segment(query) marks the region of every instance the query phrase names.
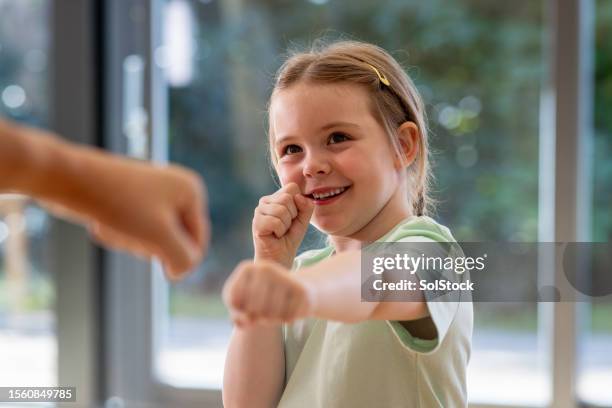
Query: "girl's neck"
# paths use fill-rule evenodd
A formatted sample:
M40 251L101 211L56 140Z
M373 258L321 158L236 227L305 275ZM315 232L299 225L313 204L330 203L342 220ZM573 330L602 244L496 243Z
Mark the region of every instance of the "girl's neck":
M362 228L349 236L338 236L330 235L330 239L335 249L336 253L352 250L359 250L364 246L381 238L403 220L413 215L411 207L404 194L395 194L377 215L373 218Z

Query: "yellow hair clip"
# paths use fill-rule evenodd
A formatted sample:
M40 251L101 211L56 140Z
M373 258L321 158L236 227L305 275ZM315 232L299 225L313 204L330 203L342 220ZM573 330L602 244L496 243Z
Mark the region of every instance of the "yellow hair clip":
M389 81L384 75L380 73L378 69L372 65L368 64L366 64L372 68L379 78L379 79L384 85L389 86L390 86L390 82Z

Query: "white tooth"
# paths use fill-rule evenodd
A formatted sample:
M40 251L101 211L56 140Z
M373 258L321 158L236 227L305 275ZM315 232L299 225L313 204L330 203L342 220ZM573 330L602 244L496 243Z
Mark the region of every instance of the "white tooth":
M343 187L340 188L337 188L333 190L329 191L325 193L313 193L313 197L316 199L324 199L328 197L337 195L341 193L347 189Z

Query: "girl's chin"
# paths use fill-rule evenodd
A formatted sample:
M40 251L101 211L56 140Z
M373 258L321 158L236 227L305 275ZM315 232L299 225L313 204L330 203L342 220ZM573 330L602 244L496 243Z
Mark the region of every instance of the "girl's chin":
M337 217L312 217L311 224L316 227L320 231L329 235L342 235L341 231L343 231L346 227L342 221Z
M326 217L326 218L322 219L318 217L314 216L312 220L311 219L311 224L317 228L320 231L327 234L332 234L336 229L338 225L338 222L330 219Z

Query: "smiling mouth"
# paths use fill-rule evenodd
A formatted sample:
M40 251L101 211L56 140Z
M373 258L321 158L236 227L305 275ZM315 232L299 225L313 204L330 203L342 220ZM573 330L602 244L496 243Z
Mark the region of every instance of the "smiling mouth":
M351 187L349 186L345 187L340 187L330 191L323 193L317 193L311 194L306 197L308 197L316 202L321 202L325 201L330 200L341 195L345 192Z

